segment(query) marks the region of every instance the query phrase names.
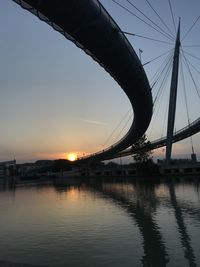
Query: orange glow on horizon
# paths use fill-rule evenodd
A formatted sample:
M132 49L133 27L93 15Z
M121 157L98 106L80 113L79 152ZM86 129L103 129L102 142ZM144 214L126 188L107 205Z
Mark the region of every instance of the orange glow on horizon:
M78 156L76 153L70 153L67 155L67 158L69 161L73 161L77 160Z

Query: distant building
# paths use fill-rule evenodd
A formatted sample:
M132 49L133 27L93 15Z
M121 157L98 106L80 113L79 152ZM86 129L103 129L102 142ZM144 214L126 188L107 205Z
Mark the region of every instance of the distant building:
M197 161L196 154L191 154L191 159L174 159L169 162L171 163L168 163L164 160L158 160L159 169L161 174L168 174L181 175L200 174L200 162Z
M39 160L33 163L27 163L19 164L18 167L18 173L21 175L36 174L40 174L40 172L43 172L49 169L49 167L51 167L53 163L53 161L49 160Z

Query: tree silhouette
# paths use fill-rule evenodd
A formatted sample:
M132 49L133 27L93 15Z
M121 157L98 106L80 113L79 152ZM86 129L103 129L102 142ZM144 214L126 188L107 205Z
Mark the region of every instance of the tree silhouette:
M146 147L150 145L150 141L147 141L147 138L145 134L134 144L133 144L132 148L133 152L133 158L136 163L143 163L148 161L152 158L151 156L152 152L146 150Z

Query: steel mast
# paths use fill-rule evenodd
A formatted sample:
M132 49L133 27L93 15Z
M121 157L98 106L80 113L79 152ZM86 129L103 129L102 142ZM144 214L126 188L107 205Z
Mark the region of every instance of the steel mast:
M166 152L166 161L169 162L170 162L171 158L172 142L173 138L174 126L175 117L176 109L177 89L178 83L178 75L179 65L180 45L180 18L179 21L177 33L175 46L173 60L173 64L171 80L170 93L169 105L168 118L167 133Z

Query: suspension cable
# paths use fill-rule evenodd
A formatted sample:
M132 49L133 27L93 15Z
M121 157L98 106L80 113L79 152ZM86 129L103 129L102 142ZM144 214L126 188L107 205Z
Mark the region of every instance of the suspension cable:
M193 76L189 65L186 57L185 56L185 55L182 49L181 50L183 55L184 61L185 64L187 68L189 73L192 80L198 96L200 99L200 93L196 83Z
M114 134L118 129L122 123L126 118L132 109L130 108L122 118L120 121L108 137L102 146L103 147L105 147L108 143Z
M150 84L154 84L155 82L157 83L158 78L160 74L161 72L162 74L162 70L163 72L165 67L166 67L168 61L169 63L170 54L163 60L163 61L159 67L157 69L153 76L150 80Z
M156 28L144 20L142 19L127 8L122 5L115 0L110 0L119 6L123 9L125 10L130 14L137 18L144 23L158 32L167 38L171 40L171 38L163 33L163 32L160 31Z
M199 74L200 74L200 72L188 59L188 62L195 71Z
M163 89L164 85L165 84L171 68L172 62L172 55L171 58L169 62L168 61L168 66L165 74L161 83L158 91L153 103L154 103L155 107L154 105L154 111L157 103L156 102L160 95L161 89Z
M200 58L191 54L191 53L184 51L185 54L187 54L192 57L198 60L200 60Z
M181 41L183 41L187 36L195 25L198 21L200 18L200 16L197 17L197 18L188 30L185 34Z
M155 83L157 83L159 79L161 79L162 74L163 74L167 67L169 63L172 58L172 53L169 53L169 54L165 59L156 72L152 78L150 82L150 84L157 82Z
M171 69L172 61L172 57L170 61L168 64L168 66L165 74L162 80L160 85L156 96L154 100L154 113L156 108L159 105L160 108L161 98L162 98L164 85L165 85L168 77L169 77L169 73Z
M166 122L167 113L168 109L168 107L166 104L165 110L163 122L161 134L161 139L163 137L165 125L167 125Z
M158 98L159 100L160 91L161 89L159 85L159 81L161 81L163 75L165 70L167 69L168 64L170 64L169 61L170 60L168 60L164 67L157 73L155 82L153 83L157 85L154 90L153 96L154 102L153 100L154 110L155 110L157 104L156 102ZM157 92L156 93L156 89L157 87Z
M190 64L192 68L199 74L200 74L200 71L193 65L189 59L187 59L187 60L189 64L189 66ZM188 53L185 51L183 52L191 56L192 57L197 59L200 60L200 58L198 58L194 56L189 53Z
M182 71L182 78L184 83L183 87L184 89L184 93L186 105L187 112L188 122L188 126L190 123L189 112L187 100L186 94L185 83L183 72L183 69ZM190 141L192 150L192 154L194 154L194 149L192 136L190 136ZM200 73L189 61L188 59L188 63L194 68L195 68L196 72L197 70L200 75ZM182 61L181 63L181 67L183 68L182 65Z
M173 38L173 34L172 36L169 34L158 25L143 12L133 4L130 0L125 0L133 7L141 14L147 19L155 26L168 36L171 38Z
M185 100L186 108L187 115L188 125L190 124L190 120L189 113L188 104L186 90L185 81L183 71L183 69L182 58L180 62L181 64L180 63L181 68L182 80L184 92L184 96ZM192 154L194 154L194 148L193 143L192 136L190 136L190 142L192 150Z
M168 66L165 68L166 72L163 78L159 87L159 89L157 93L157 97L156 98L158 99L154 99L155 107L154 105L153 119L151 125L150 132L150 136L153 129L154 124L158 115L158 111L159 111L161 105L161 101L164 94L164 90L163 89L165 84L166 84L168 76L169 78L169 73L171 69L172 65L172 60L173 56L171 54L171 58L169 62L168 60ZM158 106L157 110L156 107L156 106Z
M199 43L198 45L184 45L181 47L192 47L192 48L196 47L200 47Z
M182 82L183 86L184 96L186 107L186 111L187 115L188 125L190 124L190 120L189 113L188 104L186 90L184 75L183 70L182 57L180 61L181 72Z
M121 134L127 126L131 119L132 119L133 115L132 113L128 118L124 126L116 137L114 141L115 142L118 140Z
M146 1L150 7L158 17L163 24L168 30L173 37L174 37L174 35L170 29L162 18L155 9L152 5L148 0L146 0Z
M174 27L175 31L176 34L176 28L174 16L172 8L171 2L172 1L168 0L169 5L171 14Z
M171 49L166 52L154 58L143 64L143 66L144 66L152 62L165 55L171 51Z
M124 31L122 31L123 33L129 35L138 37L150 40L155 41L162 43L168 44L171 45L173 44L165 41L164 41L156 39L149 37L144 36L132 33Z

